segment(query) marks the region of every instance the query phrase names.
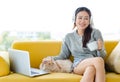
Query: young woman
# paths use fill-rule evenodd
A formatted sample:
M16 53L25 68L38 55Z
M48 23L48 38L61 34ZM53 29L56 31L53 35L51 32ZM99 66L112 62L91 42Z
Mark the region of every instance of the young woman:
M67 59L71 54L74 58L73 65L73 72L76 74L83 75L83 76L80 82L105 82L105 76L104 59L105 55L106 57L106 52L104 48L104 43L101 32L97 29L93 28L91 24L91 13L89 9L85 7L80 7L76 9L75 14L74 24L74 28L76 28L74 32L70 33L68 33L65 37L64 41L63 42L61 51L59 55L54 57L54 60L61 59ZM92 51L87 47L87 44L94 41L96 41L98 46L96 50Z

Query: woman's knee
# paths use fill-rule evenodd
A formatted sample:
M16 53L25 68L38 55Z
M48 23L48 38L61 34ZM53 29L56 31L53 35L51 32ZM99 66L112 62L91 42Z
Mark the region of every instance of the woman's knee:
M95 60L95 65L96 65L99 66L97 65L104 66L104 62L103 58L99 57L96 57Z

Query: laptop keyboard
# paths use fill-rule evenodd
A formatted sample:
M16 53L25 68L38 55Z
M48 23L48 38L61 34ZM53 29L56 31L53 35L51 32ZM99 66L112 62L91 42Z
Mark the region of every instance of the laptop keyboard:
M35 68L31 68L31 71L34 72L39 72L40 70Z
M31 71L31 74L40 74L37 72Z
M43 74L48 73L44 71L39 69L33 68L31 68L31 73L39 74Z

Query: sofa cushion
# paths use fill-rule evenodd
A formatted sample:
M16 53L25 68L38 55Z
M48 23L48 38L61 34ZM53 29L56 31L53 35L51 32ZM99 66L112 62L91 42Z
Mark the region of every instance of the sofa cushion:
M80 75L69 73L52 73L45 75L38 76L34 77L30 78L32 77L25 76L17 73L12 73L9 75L5 76L1 78L0 77L0 82L80 82L80 79L83 77Z
M0 56L0 76L4 76L9 74L9 72L10 72L8 63L4 60L4 58Z
M0 56L3 57L3 58L10 66L9 56L8 52L2 51L0 51Z
M107 58L106 63L110 71L113 71L117 73L120 73L120 41L112 51L110 54L111 55Z

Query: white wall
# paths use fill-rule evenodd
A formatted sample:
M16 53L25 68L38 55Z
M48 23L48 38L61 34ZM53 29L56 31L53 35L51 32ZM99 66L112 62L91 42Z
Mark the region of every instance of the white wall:
M119 3L118 1L120 0L0 0L0 28L1 28L0 32L3 31L9 30L10 31L49 31L52 33L53 37L54 38L59 39L63 38L66 33L71 31L72 29L72 17L74 12L76 8L80 6L84 6L88 7L91 11L93 15L93 19L95 26L95 28L97 28L101 30L105 38L106 39L119 39L120 31L119 27L120 27L119 21L120 17ZM107 35L112 35L112 38Z

